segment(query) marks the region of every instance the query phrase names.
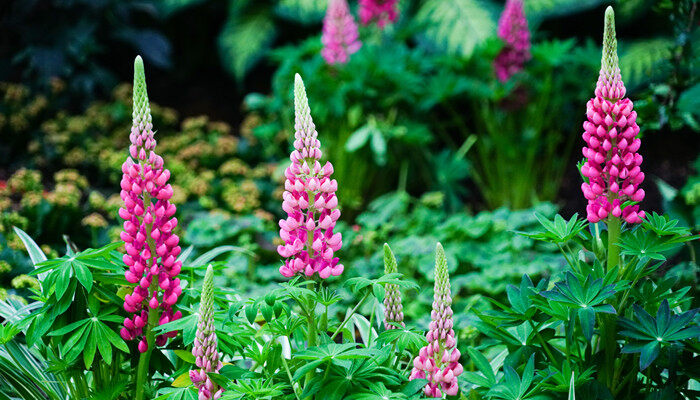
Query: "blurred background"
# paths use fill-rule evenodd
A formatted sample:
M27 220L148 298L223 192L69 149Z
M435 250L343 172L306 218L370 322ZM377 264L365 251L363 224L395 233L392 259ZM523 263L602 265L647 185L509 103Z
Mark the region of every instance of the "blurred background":
M328 64L322 56L322 26L328 0L4 0L0 6L0 296L17 296L36 282L24 276L31 264L11 226L21 227L52 256L63 255L68 244L84 249L118 239L119 182L131 123L131 81L135 54L143 55L159 151L171 171L183 242L198 254L225 243L244 249L220 255L219 261L227 265L227 285L245 292L263 291L278 279L277 221L281 216L282 171L287 165L293 131L293 74L302 74L326 159L333 161L343 215L344 248L341 257L350 274L379 275L381 244L388 240L399 259L399 270L419 281L432 279L432 251L438 239L446 246L457 302L468 308L482 294L497 294L524 273L541 276L554 272L563 262L556 250L513 233L536 227L535 210L545 215L586 213L578 168L587 100L592 97L600 65L604 8L615 6L621 71L642 130L646 197L642 209L668 213L696 231L700 220L700 77L700 3L694 0L524 0L524 9L530 34L530 57L518 71L503 82L494 73L494 62L508 45L496 32L504 0L400 0L397 18L385 24L360 20L357 0L348 1L363 46L343 64ZM693 248L688 248L673 264L682 278L697 283ZM422 295L409 308L425 308L431 299Z

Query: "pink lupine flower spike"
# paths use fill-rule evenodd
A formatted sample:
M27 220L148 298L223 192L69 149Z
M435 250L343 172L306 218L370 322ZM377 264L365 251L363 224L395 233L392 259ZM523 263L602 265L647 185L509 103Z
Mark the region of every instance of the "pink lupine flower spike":
M209 264L203 283L199 313L199 320L192 353L195 358L195 363L199 369L190 371L190 378L199 393L198 400L215 400L220 398L223 392L223 388L220 388L216 383L211 380L207 374L211 372L218 373L223 366L219 358L218 347L218 342L214 325L214 306L213 293L214 287L213 278L214 274L212 266Z
M398 324L403 327L405 325L403 321L404 317L401 295L398 285L387 283L385 286L385 290L386 294L384 299L385 313L384 325L386 330L396 329L396 326L391 324L392 323ZM395 257L388 244L384 243L384 258L385 274L395 273L398 272L397 262Z
M124 229L120 235L125 244L126 253L122 258L128 269L124 275L128 282L135 285L132 293L125 296L124 309L133 315L124 320L124 325L120 332L125 340L139 339L138 350L143 353L148 350L149 344L145 336L146 325L151 321L150 329L156 324L163 324L181 318L181 311L172 311L182 291L178 276L182 263L176 259L181 250L178 236L172 232L178 224L174 215L177 208L169 201L174 191L168 182L171 173L164 167L163 159L155 153L156 142L153 132L142 57L137 57L134 64L133 110L133 124L130 136L131 144L129 150L130 154L122 166L121 195L124 205L119 211L119 215L124 221ZM154 344L161 347L177 332L169 332L157 337Z
M513 75L522 70L525 63L531 58L530 49L530 34L526 17L524 13L522 0L507 0L504 10L499 19L497 35L504 43L504 47L494 61L494 69L497 77L501 82L505 82Z
M584 131L583 138L586 143L582 151L586 161L581 168L581 174L588 179L581 186L583 194L588 201L587 209L587 217L590 222L594 223L609 217L622 218L629 223L639 223L645 216L645 212L640 210L638 204L624 205L630 201L635 203L644 200L645 192L639 187L645 178L640 168L643 158L638 152L642 141L637 136L640 130L636 121L637 115L630 100L625 97L626 90L621 78L618 62L614 15L612 7L607 7L605 15L605 21L602 63L594 97L587 104L587 120L583 124Z
M285 244L278 246L278 253L286 259L284 265L280 267L280 273L288 278L302 273L309 277L317 273L323 279L342 274L344 267L334 255L343 246L341 233L334 233L334 228L340 215L336 193L338 185L336 180L330 178L333 172L333 167L329 161L322 167L319 161L322 155L316 129L311 116L305 89L301 77L297 74L295 78L294 94L295 112L295 130L294 151L290 154L291 164L285 171L286 180L282 206L288 217L279 221L280 235Z
M428 382L424 389L425 396L439 398L444 394L451 396L457 395L459 390L457 377L463 372L463 368L459 361L460 353L456 346L455 333L453 329L453 312L451 308L452 301L447 263L443 247L439 242L436 249L435 281L433 309L431 315L432 319L426 337L428 344L420 350L419 355L414 359L412 372L408 380L427 378Z
M338 64L344 64L349 61L349 57L360 49L362 45L358 37L358 29L353 16L351 14L346 0L330 0L326 15L323 24L322 42L324 46L321 53L326 62L331 65Z
M367 25L375 21L381 30L386 26L396 21L398 17L398 0L359 0L359 14L360 20L363 25Z

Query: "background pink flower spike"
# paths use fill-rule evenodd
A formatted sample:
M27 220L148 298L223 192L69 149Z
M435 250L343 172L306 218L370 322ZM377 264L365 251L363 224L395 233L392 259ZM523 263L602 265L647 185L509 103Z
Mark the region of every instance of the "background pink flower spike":
M359 0L359 15L361 23L366 26L375 21L380 30L397 20L399 12L398 7L398 0Z
M507 0L505 7L499 19L497 35L504 42L504 46L494 61L494 70L498 79L502 82L506 81L513 75L522 70L524 65L531 57L530 50L531 44L527 20L524 13L522 0Z
M640 129L636 121L637 115L630 100L625 97L626 90L621 78L618 61L614 14L612 7L607 7L605 15L605 21L602 63L594 97L587 104L587 120L583 124L584 132L582 136L586 144L581 151L586 160L581 169L581 174L588 180L580 186L588 204L586 208L588 221L594 223L609 217L622 218L629 223L639 223L645 216L645 212L640 210L637 204L624 206L626 202L641 202L646 194L640 186L644 179L644 174L640 168L643 158L638 152L642 141L638 137Z
M458 376L462 374L463 368L459 361L460 353L456 346L455 333L453 329L453 312L451 308L452 302L447 262L442 244L438 243L436 250L435 280L433 309L431 315L432 320L426 337L428 344L420 350L419 355L413 360L413 369L408 380L419 379L427 379L428 382L424 389L424 394L429 397L440 398L444 395L453 396L459 394Z
M338 185L336 180L332 179L333 165L329 162L322 166L319 161L322 155L317 133L311 116L305 89L301 77L296 73L294 90L295 106L295 131L294 149L290 156L291 164L285 171L286 180L282 206L288 217L279 221L280 235L285 244L278 246L278 253L286 260L280 268L280 273L288 278L302 273L310 277L317 273L323 279L341 274L345 268L333 254L342 248L342 233L334 233L334 228L340 215L336 193Z
M349 57L360 49L362 45L358 35L358 29L353 16L351 14L346 0L330 0L330 1L323 24L323 30L321 39L324 46L321 53L326 62L331 65L338 64L344 64L349 61Z
M143 61L139 55L134 62L133 122L130 138L129 155L122 166L121 195L124 205L119 211L119 215L124 221L124 231L119 235L125 244L126 253L122 259L128 268L125 274L126 280L135 285L131 294L125 296L124 309L132 315L126 318L120 333L124 340L139 340L138 349L142 353L147 351L148 345L143 331L150 319L155 324L163 324L181 318L181 311L173 312L173 308L182 291L178 276L182 263L175 260L180 253L179 238L173 231L178 224L174 215L177 208L169 201L173 193L168 181L170 173L164 166L163 159L155 153L156 142L152 128L151 116L146 87ZM168 338L176 336L176 332L169 332L156 337L155 345L164 346Z

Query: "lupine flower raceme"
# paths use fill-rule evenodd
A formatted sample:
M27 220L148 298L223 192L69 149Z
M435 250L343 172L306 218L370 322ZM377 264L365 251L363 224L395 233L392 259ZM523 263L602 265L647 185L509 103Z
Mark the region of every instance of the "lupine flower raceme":
M213 292L214 288L213 279L214 274L212 266L210 264L207 269L202 288L201 299L199 310L199 318L197 330L192 351L195 358L196 365L199 369L190 371L190 378L199 393L198 400L204 400L219 399L223 393L223 389L210 379L207 374L211 372L218 373L223 366L220 360L218 350L218 343L214 323L214 311Z
M386 330L398 328L390 323L394 323L401 326L405 326L403 321L404 317L400 291L398 285L389 283L385 284L385 300L384 298L385 312L384 325ZM389 274L398 272L397 263L396 259L388 244L384 243L384 258L385 274Z
M645 216L644 211L639 211L639 205L625 203L642 201L645 196L644 190L639 187L645 177L640 168L643 158L638 152L642 141L637 136L640 130L636 121L637 115L630 100L625 97L626 90L621 78L618 62L614 15L612 7L608 7L605 14L605 21L602 64L594 96L587 104L587 120L583 124L584 131L583 138L586 143L582 151L586 160L581 169L581 174L588 180L581 185L583 194L588 201L587 210L588 221L595 223L610 216L623 219L629 223L639 223Z
M328 64L332 65L337 64L346 64L349 60L349 56L355 53L361 48L362 44L358 37L358 29L353 16L351 14L346 0L330 0L330 1L323 24L322 42L324 46L321 52L322 56Z
M311 116L306 93L301 77L297 74L295 78L294 94L295 112L295 131L294 149L290 156L291 164L285 171L286 180L282 206L288 217L279 221L280 235L285 244L278 246L278 253L286 259L279 272L288 278L298 274L304 274L309 277L317 273L323 280L331 276L339 276L343 271L344 267L334 255L343 246L341 233L334 233L334 228L340 215L336 193L338 184L336 180L331 178L334 166L329 162L322 166L319 161L322 155L316 129Z
M432 320L426 337L428 344L420 350L419 355L414 359L412 372L408 380L427 378L428 382L424 389L425 396L437 398L447 395L454 396L459 392L458 381L457 377L463 372L463 368L459 361L460 353L456 346L455 333L453 329L453 312L451 308L452 301L447 263L443 247L439 242L436 249L435 281L433 309L431 315Z
M367 25L375 21L380 29L382 29L387 25L396 21L398 17L398 0L359 0L359 14L360 20L363 25Z
M524 63L531 58L530 49L530 34L526 17L524 13L522 0L507 0L504 10L499 19L497 35L504 42L504 46L494 61L494 69L497 77L500 81L505 82L513 75L523 69Z
M124 229L120 235L125 244L126 253L122 258L128 269L124 275L128 282L135 285L131 294L125 296L123 309L132 315L124 320L124 325L120 332L125 340L139 339L138 350L143 353L148 350L149 344L145 336L145 330L179 319L182 315L180 311L172 311L182 290L178 276L182 263L176 259L181 250L178 237L173 231L178 224L174 215L177 208L169 201L174 191L168 182L171 173L164 167L163 159L155 153L156 142L153 130L142 58L137 56L134 66L133 110L133 122L130 139L129 155L122 166L121 195L124 205L119 211L119 215L124 221ZM156 337L155 345L164 346L168 338L176 336L176 332L169 332Z

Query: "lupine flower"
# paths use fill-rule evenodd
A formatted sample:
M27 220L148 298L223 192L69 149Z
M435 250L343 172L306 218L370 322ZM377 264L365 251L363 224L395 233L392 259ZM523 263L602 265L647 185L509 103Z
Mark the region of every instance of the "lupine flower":
M214 290L213 277L214 273L211 265L209 265L204 279L199 310L199 320L192 353L195 357L197 366L200 370L190 370L190 376L191 380L199 392L199 400L219 399L222 395L223 389L210 379L207 374L211 372L218 373L223 366L219 358L217 339L214 323L213 290Z
M296 73L294 92L295 114L295 130L294 151L290 154L291 164L285 171L286 179L282 207L289 217L279 221L280 235L285 244L278 246L278 253L286 259L279 272L289 278L301 272L310 277L317 272L322 279L342 274L344 267L334 255L342 246L341 233L332 232L340 215L336 193L338 181L330 178L334 168L329 161L322 167L319 161L322 155L316 129L311 116L305 89L301 77Z
M396 326L389 324L392 322L404 326L403 319L403 307L401 301L401 294L398 285L394 284L385 284L385 297L384 301L385 309L385 318L384 323L385 329L396 329ZM395 273L398 272L396 259L388 244L384 243L384 258L385 274Z
M324 19L323 27L322 42L324 46L321 53L328 64L344 64L348 62L350 55L358 51L362 45L358 37L358 29L353 16L351 14L346 0L330 0L326 15Z
M626 90L621 78L618 62L614 15L612 7L607 7L605 15L605 22L602 64L594 96L587 104L587 120L583 124L584 131L583 138L587 144L582 151L586 161L581 168L581 174L589 180L581 186L584 195L588 201L587 210L588 221L595 223L611 215L617 218L621 217L629 223L639 223L645 215L636 204L624 206L627 201L640 202L645 198L645 191L639 187L644 179L644 174L640 168L643 158L638 152L642 141L637 136L640 130L636 122L637 115L630 100L625 97Z
M380 29L382 29L387 25L396 21L398 16L398 0L359 0L359 16L362 24L367 25L375 20Z
M503 82L507 81L511 76L523 69L523 64L531 58L530 49L530 35L526 18L524 14L522 0L507 0L504 10L500 16L497 33L499 38L504 42L504 47L494 61L494 67L497 78Z
M182 315L180 311L173 312L173 307L182 291L178 275L181 269L181 262L176 260L181 250L178 236L173 233L178 220L173 216L177 208L169 202L173 192L171 185L167 183L171 173L164 167L163 159L154 152L156 145L153 132L142 58L137 57L134 64L133 108L133 122L130 138L129 155L122 166L121 195L124 205L119 211L119 215L124 221L124 230L119 234L125 245L126 253L122 259L129 269L125 273L126 280L135 285L132 293L125 296L124 309L133 315L125 319L120 334L126 340L139 339L138 349L142 352L147 352L148 344L144 334L151 313L158 315L158 325L179 319ZM174 337L177 332L169 332L156 338L156 346L163 346L169 337Z
M459 390L457 377L463 372L463 368L459 361L460 353L456 346L455 333L453 329L453 312L451 308L452 301L447 263L443 248L439 242L436 249L435 281L433 309L431 315L432 319L426 337L428 344L420 350L419 355L415 358L413 363L414 367L408 380L419 379L427 379L428 383L424 389L425 395L431 397L440 397L444 394L449 395L456 395Z

